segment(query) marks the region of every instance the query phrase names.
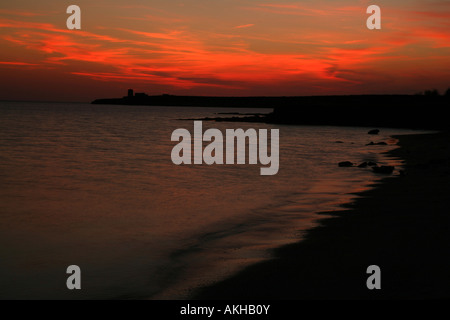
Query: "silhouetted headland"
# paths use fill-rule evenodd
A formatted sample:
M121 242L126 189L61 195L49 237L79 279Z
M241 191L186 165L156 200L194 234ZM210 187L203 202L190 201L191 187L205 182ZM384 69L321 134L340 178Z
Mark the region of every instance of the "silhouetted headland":
M97 99L91 103L96 104L131 105L164 106L209 107L236 108L270 108L274 111L266 116L256 115L247 117L215 118L207 118L203 120L230 121L260 122L284 124L379 127L423 129L448 129L448 122L444 114L444 109L450 106L450 96L428 95L360 95L338 96L323 96L237 97L181 96L167 94L150 96L144 93L135 93L130 89L127 96L114 99Z

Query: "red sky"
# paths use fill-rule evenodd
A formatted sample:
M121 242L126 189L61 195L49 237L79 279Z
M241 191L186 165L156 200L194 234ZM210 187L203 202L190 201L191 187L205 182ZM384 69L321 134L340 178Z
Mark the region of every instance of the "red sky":
M90 101L96 98L117 97L125 95L128 88L149 94L224 95L246 96L259 95L289 95L413 93L436 88L442 92L450 86L450 1L383 0L371 2L363 0L287 1L224 0L156 1L152 0L42 1L19 0L0 4L0 70L1 74L0 99L72 101ZM377 4L382 10L382 30L368 30L366 26L366 9L371 4ZM68 30L66 9L71 3L80 6L82 13L82 30Z

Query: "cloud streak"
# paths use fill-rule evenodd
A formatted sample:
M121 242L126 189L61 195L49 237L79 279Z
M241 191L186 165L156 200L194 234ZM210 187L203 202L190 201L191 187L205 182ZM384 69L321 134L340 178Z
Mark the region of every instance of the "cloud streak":
M253 24L247 24L243 25L235 26L234 29L239 29L252 27L255 25Z

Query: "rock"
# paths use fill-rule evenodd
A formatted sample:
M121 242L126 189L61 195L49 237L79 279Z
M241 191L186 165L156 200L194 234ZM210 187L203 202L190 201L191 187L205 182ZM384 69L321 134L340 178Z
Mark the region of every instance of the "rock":
M374 143L373 141L365 145L367 146L371 145L369 146L376 145L387 145L387 143L386 142L382 142Z
M375 162L370 161L366 164L369 166L377 166L377 163Z
M342 141L335 141L335 143L339 143L340 144L345 143Z
M375 129L371 130L367 133L373 135L377 135L380 131L381 130Z
M337 165L339 165L339 167L352 167L353 165L353 163L349 161L343 161L345 162L341 162Z
M368 164L367 162L364 162L359 165L357 166L360 168L365 168L369 165Z
M378 167L374 167L372 168L375 173L388 174L392 174L395 168L394 166L382 166Z

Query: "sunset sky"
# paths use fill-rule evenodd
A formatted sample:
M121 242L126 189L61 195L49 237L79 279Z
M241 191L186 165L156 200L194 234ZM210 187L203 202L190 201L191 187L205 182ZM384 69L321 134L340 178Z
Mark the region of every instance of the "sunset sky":
M0 69L1 75L0 99L60 101L90 101L96 98L119 97L125 95L128 88L152 94L251 96L258 95L303 95L412 93L435 88L443 93L450 85L450 0L402 0L322 0L285 1L267 0L99 0L49 1L16 0L2 3L0 7ZM368 30L366 8L372 4L380 5L382 12L382 30ZM82 30L67 30L67 7L72 4L80 5Z

